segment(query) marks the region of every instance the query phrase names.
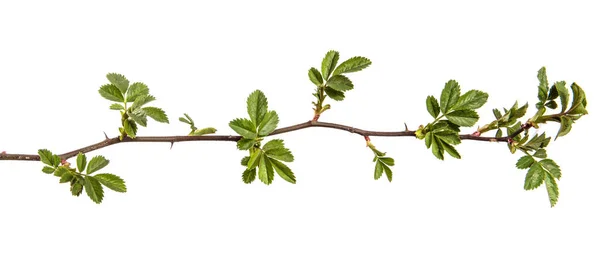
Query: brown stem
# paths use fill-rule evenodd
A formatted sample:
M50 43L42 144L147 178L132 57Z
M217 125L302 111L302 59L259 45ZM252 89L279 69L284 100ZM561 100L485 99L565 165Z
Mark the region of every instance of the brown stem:
M79 152L86 153L116 144L127 142L162 142L171 143L189 141L231 141L236 142L242 138L241 136L227 135L205 135L201 136L141 136L134 138L125 137L120 141L118 137L112 138L108 138L100 142L84 147L59 155L63 159L68 159L76 156ZM346 131L351 133L355 133L367 137L371 136L394 137L415 136L415 131L392 131L388 132L382 131L373 131L360 129L349 126L333 123L312 121L302 123L277 129L268 136L282 134L311 127L322 127ZM482 137L469 134L460 135L460 139L467 140L495 142L506 142L530 127L521 127L521 129L506 137ZM40 161L40 157L36 154L13 154L2 152L0 155L0 160Z

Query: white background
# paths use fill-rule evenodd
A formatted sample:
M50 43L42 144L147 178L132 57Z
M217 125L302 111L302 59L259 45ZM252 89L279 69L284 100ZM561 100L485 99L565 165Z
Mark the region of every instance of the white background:
M246 115L245 102L248 93L261 88L280 117L280 128L310 120L313 86L307 78L307 69L319 66L326 50L339 50L342 60L357 55L369 57L374 65L350 77L356 86L343 102L336 102L320 119L367 129L387 131L402 130L405 122L411 130L432 120L425 108L426 95L438 96L447 80L456 78L464 90L479 89L490 93L489 101L480 111L481 123L492 121L492 108L511 106L514 101L536 103L537 69L546 65L550 81L578 82L587 92L590 114L577 122L568 136L552 142L547 152L562 168L559 203L550 209L545 189L523 191L524 172L513 167L520 155L511 155L505 145L467 141L457 147L464 159L437 160L421 141L411 138L372 138L375 145L396 159L393 182L373 179L372 155L361 136L319 127L280 135L297 159L290 165L299 180L295 186L277 177L272 185L242 183L239 161L245 155L230 142L196 142L169 144L130 143L114 145L87 155L104 155L112 162L104 170L124 177L129 192L122 194L106 190L104 202L97 206L84 194L76 199L57 178L43 174L40 162L0 161L0 270L141 270L145 269L188 270L598 270L599 241L597 156L595 106L598 102L599 51L597 7L572 1L556 4L551 1L453 2L410 1L406 3L369 1L352 2L298 1L187 2L63 1L2 1L0 5L0 149L12 153L36 153L40 147L63 153L117 134L119 116L97 92L108 72L123 73L131 82L144 81L158 100L152 104L165 109L172 124L149 123L138 135L185 135L189 129L176 119L187 111L201 127L214 126L220 134L232 134L227 122ZM550 124L542 128L553 136L558 125Z

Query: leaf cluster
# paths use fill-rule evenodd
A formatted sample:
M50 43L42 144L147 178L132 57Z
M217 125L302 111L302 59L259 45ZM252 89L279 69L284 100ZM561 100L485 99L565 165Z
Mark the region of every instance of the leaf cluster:
M369 141L367 141L367 145L373 152L375 156L372 161L375 162L374 179L377 180L381 177L384 172L389 182L391 182L393 176L392 171L390 167L395 165L395 162L393 158L386 156L386 153L380 151Z
M187 135L194 136L199 136L207 134L212 134L216 132L216 128L210 127L199 129L196 127L194 122L190 116L186 113L184 113L184 117L179 117L179 121L190 125L191 132Z
M246 183L250 183L254 181L257 175L262 182L268 185L272 183L275 171L283 179L291 183L295 183L296 179L294 174L290 168L282 162L292 162L294 158L290 150L284 147L283 139L275 139L265 143L261 148L261 143L264 138L275 130L279 122L278 116L275 111L269 111L267 98L259 89L250 94L247 100L247 112L250 118L238 118L231 121L229 125L232 129L242 137L237 143L237 148L241 150L248 150L249 155L243 158L241 162L242 166L246 167L242 175L242 180Z
M150 95L148 86L140 82L131 83L122 74L110 73L106 76L110 83L100 87L99 92L101 96L108 100L116 102L109 107L112 110L119 110L121 114L121 125L123 126L119 128L120 138L127 136L131 138L135 138L139 125L143 127L147 127L147 116L158 122L169 123L166 113L160 108L144 105L157 99L154 96Z
M94 156L88 162L85 154L79 153L76 159L76 168L72 168L70 163L66 161L62 161L60 157L45 149L40 149L38 152L41 162L47 165L42 168L42 172L53 175L59 178L59 183L69 183L71 192L73 196L79 196L84 189L90 199L98 204L102 202L104 195L103 186L117 192L126 192L126 186L124 181L118 176L113 174L107 173L92 174L102 169L108 165L110 161L101 156Z

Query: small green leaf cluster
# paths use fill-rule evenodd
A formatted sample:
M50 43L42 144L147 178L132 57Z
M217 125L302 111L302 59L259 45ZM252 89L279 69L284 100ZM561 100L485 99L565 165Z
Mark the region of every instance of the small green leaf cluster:
M210 127L199 129L196 127L194 122L192 119L188 114L184 113L184 117L180 117L179 120L180 121L189 125L190 125L191 132L187 135L194 136L199 136L207 134L212 134L216 132L216 128Z
M458 159L462 158L453 145L457 145L461 143L459 135L460 127L471 127L479 120L479 116L475 110L481 107L487 102L488 94L478 90L471 90L461 95L460 85L454 80L449 80L445 85L442 91L439 102L433 95L426 98L426 104L427 110L435 120L425 126L420 126L416 133L417 138L425 140L426 147L432 149L432 153L439 159L443 160L445 152Z
M582 116L587 114L587 101L585 93L582 88L575 83L571 84L572 99L569 91L566 86L566 81L555 82L550 88L549 86L545 66L538 71L538 78L539 82L538 91L538 96L539 102L536 103L537 113L530 119L530 123L537 128L537 124L551 121L559 123L560 127L558 132L556 138L568 134L572 128L572 124ZM555 114L545 115L547 109L558 110L557 97L560 102L560 112ZM571 99L571 106L568 105Z
M247 100L247 111L250 119L242 118L238 118L231 121L229 125L232 129L242 137L237 143L237 148L241 150L249 150L249 155L243 158L241 162L242 166L246 167L242 175L242 180L246 183L250 183L254 181L258 172L258 176L261 181L268 185L274 180L274 171L283 179L291 183L296 183L296 179L294 174L290 168L282 162L292 162L294 158L290 150L284 147L283 139L275 139L266 143L261 147L262 140L276 129L279 122L278 116L275 111L268 111L268 105L267 98L259 89L250 94Z
M116 102L109 107L113 110L120 110L122 127L119 128L120 138L127 136L131 138L135 138L138 129L137 124L146 128L148 116L158 122L169 123L166 113L160 108L148 106L142 107L152 101L156 100L155 96L150 95L148 86L140 82L135 82L130 85L128 80L122 74L110 73L106 76L110 83L100 87L99 92L101 96L108 100Z
M309 69L308 74L310 81L318 87L313 95L317 98L317 102L313 102L315 116L315 120L325 111L331 108L330 104L323 105L325 98L328 96L334 100L341 101L345 99L345 92L354 88L352 81L346 76L344 74L360 71L368 67L372 62L367 58L359 56L352 57L338 65L339 55L337 51L332 50L327 52L322 61L321 67L321 71L313 67Z
M493 109L495 120L479 128L478 131L481 134L491 130L497 129L495 137L502 137L503 133L502 128L508 129L508 128L513 126L517 121L517 120L525 115L528 108L528 103L520 107L516 101L510 109L503 108L504 114L501 113L499 109Z
M367 146L372 150L375 155L376 156L372 159L375 164L374 179L377 180L381 177L384 172L389 182L393 181L392 180L392 171L390 167L395 165L394 159L390 157L387 157L385 152L380 151L370 142L372 141L367 141Z
M60 157L45 149L40 149L38 152L41 162L45 164L41 171L47 174L52 174L59 178L59 183L69 183L72 195L79 196L84 189L91 200L98 204L102 202L104 194L103 190L103 186L108 188L117 192L126 192L126 186L124 181L119 176L108 173L92 174L105 167L109 164L109 161L102 156L95 156L88 162L84 153L78 153L76 160L76 168L71 168L70 162L62 161Z

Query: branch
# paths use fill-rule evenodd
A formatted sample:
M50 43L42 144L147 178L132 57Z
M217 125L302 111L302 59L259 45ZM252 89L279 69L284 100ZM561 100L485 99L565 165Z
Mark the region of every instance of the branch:
M119 137L109 138L97 143L84 147L59 155L64 160L77 156L78 153L86 153L106 147L120 143L129 142L164 142L171 143L189 141L231 141L236 142L242 138L241 136L227 135L205 135L201 136L141 136L133 138L125 137L119 141ZM381 131L373 131L356 128L345 125L333 123L308 121L303 123L277 129L272 132L269 136L277 135L312 127L321 127L341 130L365 136L396 137L400 137L415 136L415 131L405 130L407 131L393 131L389 132ZM481 137L477 135L469 134L460 135L460 139L469 140L493 142L509 142L511 138L523 132L527 128L523 127L521 129L509 136L505 137ZM9 154L4 152L0 154L0 160L40 161L40 157L36 154Z

